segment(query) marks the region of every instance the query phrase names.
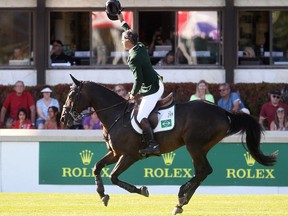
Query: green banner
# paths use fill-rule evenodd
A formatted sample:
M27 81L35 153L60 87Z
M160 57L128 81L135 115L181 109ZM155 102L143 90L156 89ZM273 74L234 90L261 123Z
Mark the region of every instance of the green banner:
M288 172L285 170L288 163L288 143L277 144L269 143L262 144L261 149L267 154L279 149L279 155L277 164L272 167L266 167L258 164L244 148L242 144L236 143L220 143L208 152L208 159L213 169L213 173L203 182L203 185L226 186L288 186ZM101 142L94 143L90 142L40 142L39 151L39 184L58 184L77 185L82 184L87 185L94 184L93 166L98 161L108 152L105 143ZM165 154L159 157L151 157L137 162L121 175L120 179L136 185L180 185L192 178L193 174L193 167L192 160L185 147L183 147L173 152ZM104 168L101 174L105 184L112 184L108 176L115 165L111 165Z

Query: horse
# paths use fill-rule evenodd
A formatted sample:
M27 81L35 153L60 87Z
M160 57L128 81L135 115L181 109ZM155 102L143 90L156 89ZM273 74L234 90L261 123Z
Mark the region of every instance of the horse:
M155 133L155 138L159 145L161 154L171 152L184 145L193 160L194 170L194 176L180 187L178 194L178 203L171 213L174 215L183 213L183 206L188 204L193 195L196 190L205 179L213 170L206 157L209 150L222 140L225 137L238 133L242 134L242 142L244 146L244 134L246 134L246 145L251 156L259 163L265 166L272 166L276 163L278 152L276 151L269 155L264 155L260 148L260 143L263 130L259 123L254 117L248 114L240 112L230 112L223 109L212 103L197 100L183 103L175 103L175 126L172 130L163 132ZM137 187L119 179L119 175L144 156L137 151L143 146L141 135L133 130L131 123L131 113L133 108L129 102L111 90L100 84L90 81L80 81L70 75L73 81L61 114L61 120L66 127L70 127L74 121L83 118L81 111L89 107L93 107L103 125L108 132L109 136L106 143L108 148L108 152L102 159L95 163L94 170L96 190L105 206L107 206L110 196L106 194L100 173L105 166L116 163L110 174L110 179L112 183L126 190L131 193L136 193L149 198L149 192L147 186Z

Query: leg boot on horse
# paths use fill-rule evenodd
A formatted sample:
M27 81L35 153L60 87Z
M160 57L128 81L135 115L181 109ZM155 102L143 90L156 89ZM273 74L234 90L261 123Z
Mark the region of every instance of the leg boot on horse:
M142 149L139 150L139 153L149 155L160 155L160 151L159 146L154 139L153 131L150 123L148 119L147 118L143 118L140 123L141 126L143 131L143 138L144 142L148 145L146 148Z

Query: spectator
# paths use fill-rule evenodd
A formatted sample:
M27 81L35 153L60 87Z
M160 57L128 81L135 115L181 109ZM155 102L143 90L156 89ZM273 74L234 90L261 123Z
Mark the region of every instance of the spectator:
M52 51L51 49L50 54L51 62L54 63L65 63L70 62L71 65L72 63L72 61L70 57L66 55L63 51L63 43L59 40L55 40L53 41L52 42Z
M84 129L101 129L101 123L94 109L94 108L91 107L90 112L94 112L90 115L85 117L82 124Z
M281 95L281 91L277 89L274 89L269 93L270 101L263 104L260 111L259 122L264 129L269 128L271 124L272 121L274 120L276 112L279 107L281 107L285 109L286 113L288 112L288 105L280 101Z
M162 27L160 27L154 32L153 37L151 43L149 46L149 47L148 51L150 55L152 55L156 45L164 45L164 42L162 34Z
M48 113L49 119L45 121L45 123L44 128L47 129L62 129L63 127L60 121L60 115L61 115L57 107L56 106L52 106L48 108Z
M23 81L17 81L15 84L14 88L14 92L9 93L5 99L5 100L1 109L0 126L1 129L4 125L5 119L7 111L9 112L9 115L6 121L5 126L6 128L10 128L12 127L12 123L17 119L17 114L19 109L22 108L26 109L28 111L27 114L28 119L31 119L31 121L34 127L35 117L35 102L30 92L24 91L25 90L25 86Z
M244 49L244 53L243 53L245 57L250 57L255 58L256 57L254 49L251 47L245 47Z
M208 88L208 84L205 80L201 80L197 83L196 88L196 93L194 94L190 97L190 101L195 100L206 100L212 103L215 103L214 98L212 94L211 95Z
M280 107L279 107L276 112L274 120L271 122L270 126L270 130L273 131L287 131L288 129L288 123L287 112L286 114L284 108Z
M229 84L227 83L220 84L219 89L219 90L221 98L219 99L217 104L222 108L228 111L240 111L250 114L249 110L246 108L245 107L239 96L236 92L231 92L231 89Z
M43 96L44 97L40 99L36 102L36 106L38 117L36 121L36 128L39 129L44 129L44 125L46 120L48 120L49 116L48 115L48 108L52 106L53 106L57 107L60 111L60 108L58 100L54 98L51 98L51 96L52 90L48 87L42 89L41 92Z
M18 111L17 116L17 120L13 122L12 127L14 129L32 129L34 128L31 121L28 119L27 118L27 112L25 108L20 108Z
M114 90L117 94L127 100L129 99L129 96L126 89L125 90L124 86L119 84L120 85L115 85Z
M165 56L165 57L160 60L157 64L159 66L175 65L174 64L175 60L175 56L173 51L171 49Z
M24 58L23 49L21 48L15 48L13 52L13 54L10 58L10 60L24 60Z

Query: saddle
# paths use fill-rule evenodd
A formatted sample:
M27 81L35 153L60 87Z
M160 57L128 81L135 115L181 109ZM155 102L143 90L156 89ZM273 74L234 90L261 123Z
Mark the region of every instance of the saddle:
M149 122L150 122L153 129L157 126L158 122L158 110L166 108L172 105L174 101L173 95L172 91L170 94L165 97L158 100L156 104L154 109L152 111L148 117ZM139 126L141 129L140 123L138 122L136 117L138 113L140 103L138 103L138 104L135 108L134 112L133 117L134 118L136 122Z

